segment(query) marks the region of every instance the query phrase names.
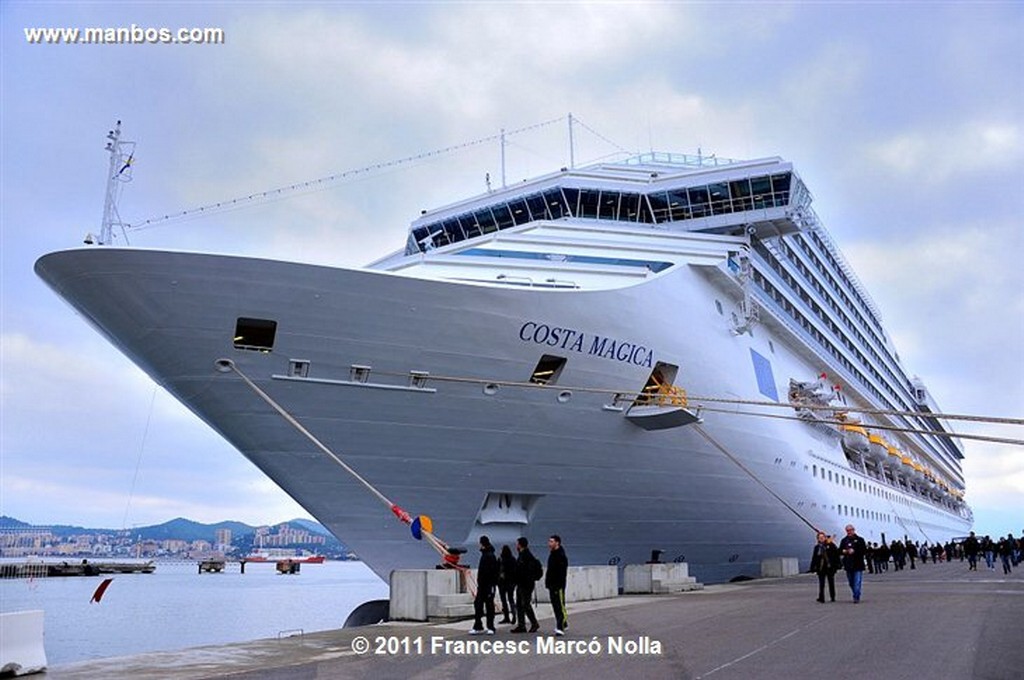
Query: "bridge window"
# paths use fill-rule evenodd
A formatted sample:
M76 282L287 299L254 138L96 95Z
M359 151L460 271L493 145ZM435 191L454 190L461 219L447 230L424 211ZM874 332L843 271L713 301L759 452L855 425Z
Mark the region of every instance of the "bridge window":
M544 196L540 194L535 194L524 199L528 206L531 219L536 220L551 219L551 214L547 206L547 202Z
M771 183L769 177L756 177L750 179L752 198L753 196L753 207L756 209L771 207Z
M514 224L519 225L529 222L531 219L525 198L509 202L509 208Z
M723 182L709 185L708 190L710 197L710 205L714 215L732 213L728 184Z
M512 214L508 206L504 204L493 206L492 212L495 217L496 225L499 230L508 228L514 225Z
M497 229L495 219L490 208L485 208L474 213L474 217L478 226L479 233L484 234L492 233Z
M676 190L668 193L671 220L675 221L689 219L692 215L689 206L690 204L687 189Z
M711 214L709 207L709 195L707 186L701 186L688 189L688 194L691 214L693 218L698 218L707 216Z
M619 192L608 191L601 192L599 211L599 218L604 219L617 220L619 217L619 204L621 196Z
M552 219L558 219L571 216L572 213L565 197L560 189L556 188L544 193L543 196L548 210Z
M598 209L600 198L600 190L584 189L579 191L579 210L577 214L578 217L594 219L598 217Z
M784 174L772 176L772 190L774 194L774 205L777 207L785 206L789 201L790 184L791 176L788 172Z
M579 198L580 192L578 189L570 188L563 188L562 192L566 206L565 211L565 216L570 217L575 216L579 216Z
M730 190L732 198L733 210L738 211L752 210L752 205L750 183L749 179L746 178L730 182Z

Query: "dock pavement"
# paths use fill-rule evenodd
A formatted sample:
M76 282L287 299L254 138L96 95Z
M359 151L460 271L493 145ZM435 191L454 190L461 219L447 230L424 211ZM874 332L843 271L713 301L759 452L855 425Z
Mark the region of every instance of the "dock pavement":
M535 634L510 634L508 625L499 625L495 636L469 636L470 621L441 624L394 623L305 634L300 636L106 659L51 667L44 676L52 680L230 678L234 680L298 680L362 678L405 680L551 678L560 680L655 679L845 678L1010 680L1024 677L1024 565L1005 577L1001 569L968 571L966 562L955 561L878 574L865 573L862 601L854 605L843 571L837 574L837 602L817 603L817 577L808 575L707 586L704 590L682 594L632 596L570 604L567 636L555 638L549 606L538 608L541 630Z

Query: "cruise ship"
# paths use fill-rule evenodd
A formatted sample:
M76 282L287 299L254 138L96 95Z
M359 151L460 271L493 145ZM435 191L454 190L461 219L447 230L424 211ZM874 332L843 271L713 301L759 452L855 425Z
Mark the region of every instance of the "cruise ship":
M402 249L360 269L258 258L100 245L49 253L34 265L39 276L147 374L238 449L385 580L392 569L434 567L439 556L380 502L382 498L432 520L434 533L449 545L473 547L483 533L499 546L524 535L541 545L549 534L560 534L573 564L625 565L659 559L689 562L691 573L707 583L758 575L762 558L796 556L805 569L816 528L837 535L850 522L867 541L944 541L969 531L973 515L963 499L962 446L921 380L904 369L876 307L811 207L812 195L791 163L777 157L740 161L705 156L651 152L618 161L566 168L418 215Z

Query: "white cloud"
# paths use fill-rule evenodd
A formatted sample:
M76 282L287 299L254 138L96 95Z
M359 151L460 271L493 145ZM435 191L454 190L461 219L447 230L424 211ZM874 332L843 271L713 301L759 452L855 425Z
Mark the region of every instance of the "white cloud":
M983 171L1014 171L1019 168L1024 152L1024 136L1018 123L1002 120L971 120L956 126L908 130L869 145L866 151L869 159L877 162L880 167L893 175L933 185L955 180L959 177Z

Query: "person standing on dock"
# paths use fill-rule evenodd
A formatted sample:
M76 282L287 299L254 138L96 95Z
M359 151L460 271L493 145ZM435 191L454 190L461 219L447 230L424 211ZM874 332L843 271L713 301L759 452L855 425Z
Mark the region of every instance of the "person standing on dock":
M827 579L830 601L835 602L835 581L834 576L840 565L839 550L831 540L824 532L817 532L817 542L813 550L810 566L810 570L818 575L819 588L817 602L824 603L824 588Z
M499 559L500 571L498 586L500 595L503 618L500 623L516 625L517 617L515 594L516 586L516 560L507 544L502 547Z
M516 566L516 601L518 624L509 632L516 633L536 632L540 629L532 605L532 601L535 583L540 577L536 572L544 570L539 560L532 554L528 547L529 543L527 537L519 537L516 541L516 548L518 555ZM531 625L528 632L525 625L528 618Z
M490 636L495 634L494 620L495 616L494 598L499 576L500 567L493 546L486 535L482 535L479 540L479 547L481 554L477 576L477 591L474 601L474 626L469 632L474 635L485 633ZM486 609L486 629L482 624L482 618Z
M549 537L548 541L549 553L545 578L545 586L548 590L555 620L555 636L562 636L567 626L567 614L565 604L565 590L567 581L568 559L561 542L560 536L556 534Z
M864 560L866 549L866 544L863 538L856 534L855 528L851 523L845 526L846 535L840 543L839 550L842 556L842 561L852 593L854 603L860 603L863 573L865 567Z
M963 541L963 550L967 558L968 564L968 570L977 570L977 558L980 548L980 544L975 534L972 530L969 534L968 538Z

